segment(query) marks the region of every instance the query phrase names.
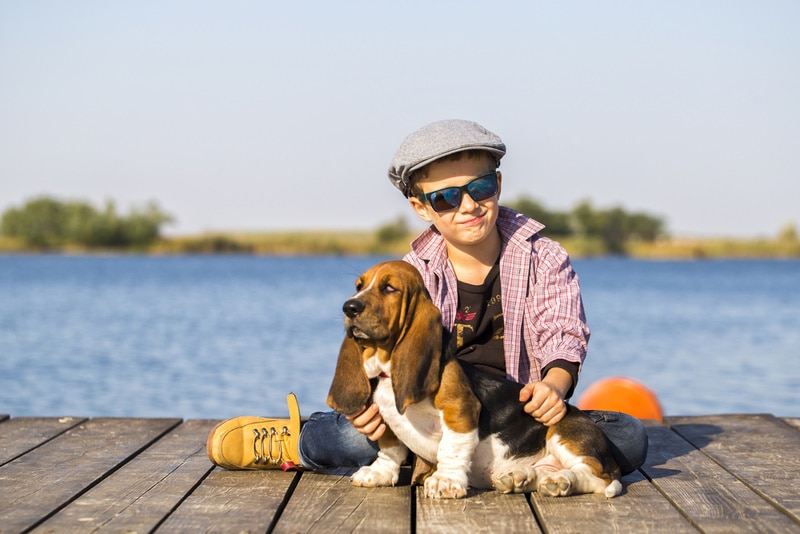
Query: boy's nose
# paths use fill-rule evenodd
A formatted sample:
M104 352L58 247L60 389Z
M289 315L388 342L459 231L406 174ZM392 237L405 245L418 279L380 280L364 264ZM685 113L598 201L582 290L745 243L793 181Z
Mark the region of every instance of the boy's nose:
M464 191L462 195L461 202L459 206L459 210L467 211L471 211L475 209L479 204L470 196L468 192Z

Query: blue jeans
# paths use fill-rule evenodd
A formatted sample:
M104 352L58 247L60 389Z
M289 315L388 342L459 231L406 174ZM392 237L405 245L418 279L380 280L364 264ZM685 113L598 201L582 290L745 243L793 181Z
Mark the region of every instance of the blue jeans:
M378 444L357 431L344 416L336 412L317 412L312 414L302 429L299 441L299 453L302 466L312 469L342 467L356 467L370 464L377 458ZM647 454L648 440L646 429L638 419L623 413L593 410L585 412L603 431L611 443L612 451L623 475L633 472L644 463Z

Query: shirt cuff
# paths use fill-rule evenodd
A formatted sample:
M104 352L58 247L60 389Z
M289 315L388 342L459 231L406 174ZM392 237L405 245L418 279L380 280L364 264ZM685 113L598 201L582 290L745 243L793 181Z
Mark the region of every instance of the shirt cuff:
M543 379L552 368L559 368L569 372L572 378L572 385L565 396L565 400L570 399L574 392L578 381L578 371L579 367L577 363L559 359L560 360L555 360L548 364L542 371Z

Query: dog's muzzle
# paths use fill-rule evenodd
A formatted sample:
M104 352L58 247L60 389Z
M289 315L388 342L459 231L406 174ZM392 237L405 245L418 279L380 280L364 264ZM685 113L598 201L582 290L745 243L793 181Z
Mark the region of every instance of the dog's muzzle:
M353 298L346 301L343 306L343 311L348 318L354 318L364 311L365 306L363 302L357 299Z

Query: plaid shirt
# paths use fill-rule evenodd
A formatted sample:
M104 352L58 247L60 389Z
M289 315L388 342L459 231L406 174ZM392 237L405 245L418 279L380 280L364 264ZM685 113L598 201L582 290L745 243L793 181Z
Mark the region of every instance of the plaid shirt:
M545 226L509 208L500 207L497 224L503 242L500 257L500 273L504 322L504 353L508 378L523 384L541 380L542 370L557 360L563 360L575 363L579 369L585 357L590 333L587 325L577 276L566 252L558 243L537 234ZM412 250L403 258L419 270L435 303L441 309L444 326L452 332L458 303L457 278L448 259L445 241L434 227L429 227L411 245Z

